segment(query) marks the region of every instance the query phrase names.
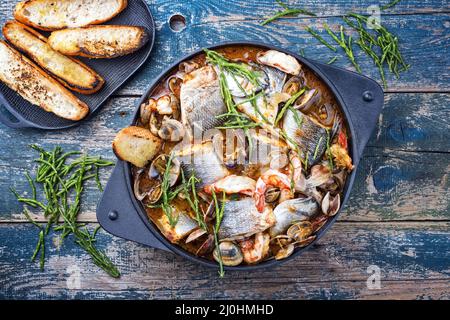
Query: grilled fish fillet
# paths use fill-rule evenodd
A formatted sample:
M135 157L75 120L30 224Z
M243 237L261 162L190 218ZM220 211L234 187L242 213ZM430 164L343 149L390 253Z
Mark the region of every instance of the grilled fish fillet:
M67 119L76 121L84 118L89 112L89 107L83 102L78 99L74 95L32 62L10 46L5 41L0 41L0 80L13 90L20 94L23 98L35 105L39 106L48 112L52 112L58 116Z
M105 25L103 26L93 26L82 28L67 29L53 32L48 40L50 46L55 50L63 54L71 56L81 56L91 58L114 58L132 53L140 49L148 42L149 38L148 32L144 27L134 26Z
M43 30L50 31L68 28L81 27L89 25L100 24L111 19L124 10L127 6L127 0L29 0L17 3L14 13L15 19L27 25Z
M219 232L219 238L222 239L236 240L245 238L262 231L266 230L275 224L276 220L272 209L268 206L265 207L263 212L259 213L255 205L253 198L248 197L235 201L227 201L224 206L224 213Z
M12 45L22 52L26 54L40 66L54 76L59 81L69 89L85 94L89 94L97 92L104 85L104 79L86 65L74 59L63 55L53 50L47 43L47 39L31 28L14 21L8 21L3 28L3 35Z

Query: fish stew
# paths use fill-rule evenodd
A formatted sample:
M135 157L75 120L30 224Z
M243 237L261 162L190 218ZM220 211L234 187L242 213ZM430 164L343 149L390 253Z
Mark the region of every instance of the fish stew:
M348 148L348 132L342 114L331 91L313 72L294 58L281 52L248 46L229 46L214 51L206 50L192 59L181 63L152 91L148 99L140 108L140 116L134 127L147 131L135 135L128 153L115 152L120 158L131 162L135 196L145 207L149 218L168 240L197 256L217 261L220 267L260 263L269 259L281 260L289 256L298 248L306 246L315 239L315 235L339 209L346 178L353 167ZM143 138L155 152L147 153L146 166L134 161Z

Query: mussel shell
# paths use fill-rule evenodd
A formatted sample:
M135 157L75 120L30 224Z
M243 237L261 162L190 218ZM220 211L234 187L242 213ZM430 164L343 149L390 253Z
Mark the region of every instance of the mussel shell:
M158 132L159 137L163 139L164 140L168 140L173 142L177 142L183 139L184 135L185 135L185 131L184 127L182 123L174 119L172 119L165 117L162 122L161 126Z
M142 193L140 189L141 178L140 178L143 171L138 173L135 177L134 184L134 194L137 200L141 201L147 198L146 203L151 204L153 204L157 202L160 198L162 194L161 182L160 181L156 179L152 179L150 180L151 184L147 190L143 192Z
M299 248L304 247L310 244L315 240L317 236L315 235L313 235L301 240L291 243L295 246L293 247Z
M293 76L284 84L282 92L290 94L291 96L297 93L298 92L305 86L304 79L296 76Z
M169 159L169 155L162 154L155 158L152 162L149 171L149 178L152 179L158 178L162 178L166 169L166 166ZM174 186L178 179L181 171L181 165L178 159L172 158L171 165L169 173L169 185L170 187Z
M190 233L188 237L186 238L185 243L189 243L195 240L196 240L202 236L207 233L207 231L203 229L199 228Z
M301 241L307 238L312 234L314 230L313 229L312 223L308 221L301 221L289 227L286 233L287 235L296 241Z
M167 81L167 87L171 93L177 97L179 100L180 95L181 85L183 81L183 79L178 75L172 75Z
M161 197L162 193L162 189L161 184L157 184L157 185L153 187L148 191L147 196L147 200L149 204L153 204L157 202L158 202Z
M322 94L321 93L318 89L312 89L307 91L302 95L299 98L295 103L294 108L299 110L303 112L304 113L309 113L314 106L319 103L320 103Z
M204 256L210 253L214 248L214 236L211 234L209 234L205 241L202 244L198 249L196 252L196 255L199 256Z
M218 263L220 260L218 250L219 249L220 249L220 253L222 261L225 266L236 266L242 263L243 259L243 256L239 246L229 241L224 241L219 244L219 248L215 248L213 254L214 258Z
M284 259L288 257L293 253L295 248L294 244L291 243L287 245L287 246L280 249L278 251L275 256L274 256L276 260L280 260Z
M158 114L155 111L151 113L149 121L149 128L152 134L156 136L158 136L158 133L161 126L161 122L162 116Z
M143 103L140 107L140 122L145 126L149 125L151 115L153 111L151 104L147 102L148 103Z
M271 187L267 189L265 193L265 202L268 203L272 203L276 202L279 199L280 195L281 192L279 188L273 187Z

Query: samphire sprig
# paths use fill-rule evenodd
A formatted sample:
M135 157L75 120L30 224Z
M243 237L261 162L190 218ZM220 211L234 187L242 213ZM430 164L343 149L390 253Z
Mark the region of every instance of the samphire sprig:
M271 17L263 21L261 24L263 26L267 24L285 16L302 14L311 16L315 16L317 15L313 13L303 9L297 8L289 8L286 4L279 0L276 1L284 10L277 13Z
M352 44L352 36L347 36L344 34L344 30L343 26L340 26L339 37L332 31L326 23L324 23L324 27L327 32L339 46L343 49L350 61L358 72L361 73L361 69L354 56Z
M184 196L188 202L191 208L195 213L195 218L199 227L205 231L208 231L208 229L202 211L201 213L200 203L197 196L196 186L201 180L195 176L195 172L192 173L187 181L183 170L181 170L182 182L182 187Z
M64 153L61 147L57 146L53 150L49 151L33 144L31 148L39 152L39 157L36 161L38 165L34 180L29 173L25 174L31 189L32 194L30 198L20 196L12 187L11 190L19 202L25 205L24 214L28 220L40 229L38 241L32 257L32 262L40 254L40 268L44 269L45 255L45 237L52 227L55 232L60 231L62 240L71 234L75 237L75 242L83 248L92 258L94 263L113 277L119 277L120 273L108 257L94 246L98 229L91 233L77 221L81 206L81 198L86 180L95 179L100 190L99 168L114 165L113 162L103 160L99 157L93 157L86 155L82 155L68 163L69 158L80 153L76 151ZM27 206L42 210L47 222L47 227L41 226L31 219ZM44 195L42 200L38 200L36 184L42 186ZM62 223L57 222L62 218Z
M219 243L218 235L222 221L223 218L226 199L226 195L224 191L222 195L222 200L220 204L218 200L216 194L214 190L212 190L212 195L214 203L215 211L215 223L213 227L214 238L215 242L215 247L217 251L218 260L219 264L219 278L223 278L225 273L224 271L223 262L220 250Z
M390 72L395 74L398 79L400 73L409 69L410 65L406 64L399 48L399 43L398 38L394 35L385 27L379 24L375 26L374 31L376 36L371 34L364 28L364 24L368 22L368 17L355 13L351 13L343 19L348 25L357 30L360 36L360 40L358 43L363 50L372 52L371 56L375 63L381 64L386 63L388 66ZM380 55L375 58L376 52L372 49L375 47L379 47L380 51ZM352 22L349 17L356 19L357 25Z
M259 86L258 74L245 65L229 61L222 55L215 51L204 49L206 55L207 61L218 67L219 71L219 82L221 94L226 107L227 107L227 113L217 117L227 117L222 126L218 126L217 129L242 129L248 141L250 150L252 147L252 138L249 129L253 128L260 127L260 124L253 121L248 117L238 111L229 88L225 74L226 71L235 77L238 76L248 79L254 86ZM248 100L250 101L255 100L258 96L254 95Z

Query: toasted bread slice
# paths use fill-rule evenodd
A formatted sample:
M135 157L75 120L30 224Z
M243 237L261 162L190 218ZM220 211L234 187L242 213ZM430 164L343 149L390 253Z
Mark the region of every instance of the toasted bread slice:
M47 43L47 39L31 28L14 21L8 21L3 28L3 35L12 45L22 52L26 54L40 66L43 68L69 89L85 94L91 94L96 92L104 85L104 79L98 75L95 71L79 61L61 54L50 47Z
M93 26L82 28L67 29L53 32L48 40L51 47L55 50L63 54L71 56L81 56L91 58L113 58L129 54L136 51L142 47L147 43L149 38L147 30L143 27L135 26L123 26L104 25L100 26Z
M113 142L113 151L119 159L129 162L138 167L144 167L149 161L153 159L160 149L162 145L162 142L160 138L155 136L147 129L135 126L131 126L121 130L116 136Z
M15 19L25 24L42 30L49 31L58 30L66 28L82 27L89 25L100 24L111 19L124 10L127 6L127 0L30 0L19 2L16 6L14 13Z
M52 112L58 116L67 119L77 121L85 117L89 112L89 107L77 98L61 84L52 78L30 60L11 47L5 41L0 41L0 80L13 90L20 94L23 98L35 105L39 106L48 112Z

